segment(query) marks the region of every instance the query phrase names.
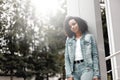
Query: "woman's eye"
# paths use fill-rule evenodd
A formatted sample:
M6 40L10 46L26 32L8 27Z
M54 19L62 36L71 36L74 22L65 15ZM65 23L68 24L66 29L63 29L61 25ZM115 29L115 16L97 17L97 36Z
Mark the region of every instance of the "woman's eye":
M75 25L75 23L71 24L74 25Z

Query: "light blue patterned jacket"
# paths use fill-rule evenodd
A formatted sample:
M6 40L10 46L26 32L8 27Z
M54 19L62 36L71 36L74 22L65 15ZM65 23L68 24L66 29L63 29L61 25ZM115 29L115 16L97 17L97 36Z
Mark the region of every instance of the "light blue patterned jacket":
M87 34L83 34L80 41L81 49L84 60L84 61L86 68L90 68L93 69L94 75L95 76L100 77L99 66L98 51L95 39L92 34L85 33ZM74 54L75 52L75 46L76 40L75 42L75 37L71 37L73 38L68 38L66 39L65 52L65 66L66 78L70 77L71 76L72 76L74 62L75 58L74 60L75 56Z

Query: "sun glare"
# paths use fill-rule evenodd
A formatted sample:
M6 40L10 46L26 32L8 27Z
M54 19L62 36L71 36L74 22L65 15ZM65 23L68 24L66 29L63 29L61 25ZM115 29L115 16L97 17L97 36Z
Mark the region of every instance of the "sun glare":
M36 13L44 16L50 14L54 15L59 7L58 1L56 0L31 0L33 6L35 7Z

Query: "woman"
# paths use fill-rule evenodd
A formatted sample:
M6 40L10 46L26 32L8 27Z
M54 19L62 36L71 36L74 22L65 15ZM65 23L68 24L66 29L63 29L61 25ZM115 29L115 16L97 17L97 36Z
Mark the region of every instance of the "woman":
M78 17L74 17L70 16L68 17L66 17L64 24L65 30L67 37L66 41L65 54L65 66L66 76L67 80L98 80L100 78L99 65L98 52L96 43L94 38L93 35L88 33L88 27L85 21L82 19Z

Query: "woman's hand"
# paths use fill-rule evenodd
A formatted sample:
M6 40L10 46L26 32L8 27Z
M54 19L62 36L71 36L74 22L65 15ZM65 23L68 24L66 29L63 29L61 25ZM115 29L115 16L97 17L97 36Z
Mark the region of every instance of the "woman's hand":
M101 79L95 78L92 79L95 80L99 80Z
M69 77L69 78L66 79L68 80L74 80L73 77Z

